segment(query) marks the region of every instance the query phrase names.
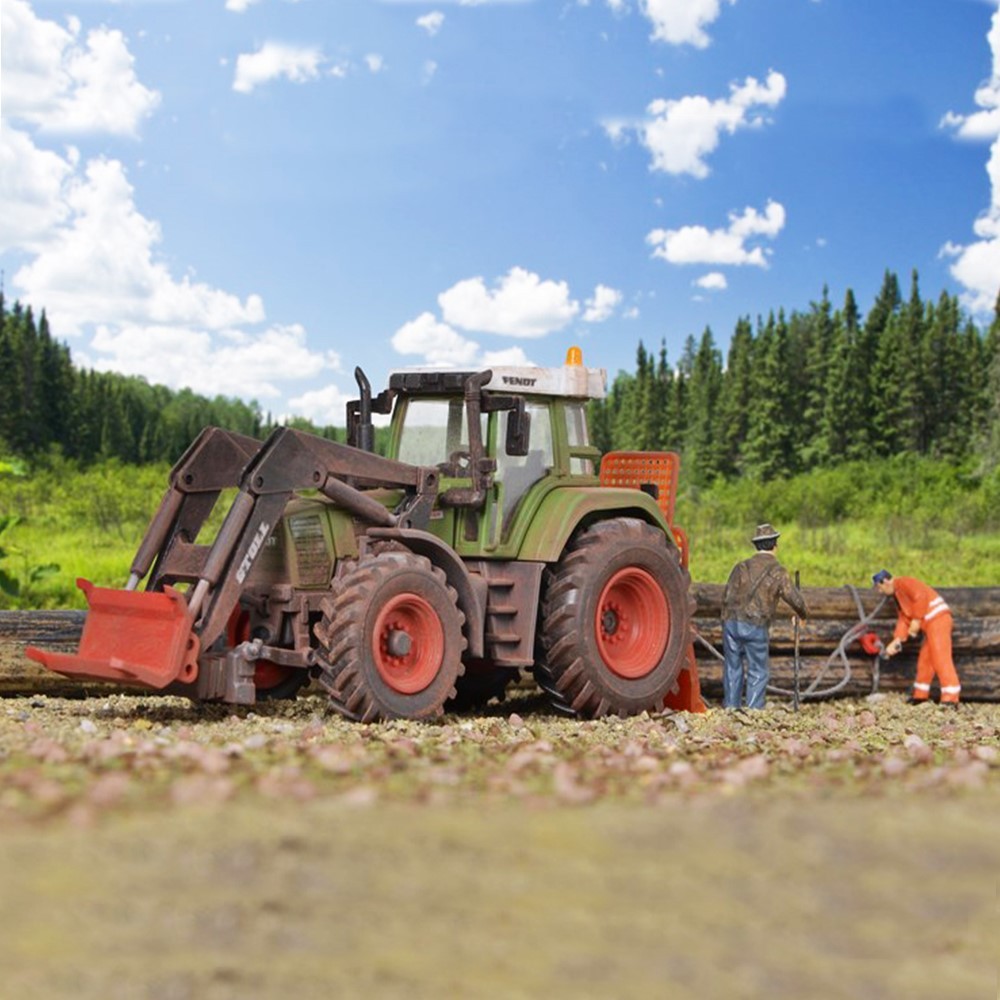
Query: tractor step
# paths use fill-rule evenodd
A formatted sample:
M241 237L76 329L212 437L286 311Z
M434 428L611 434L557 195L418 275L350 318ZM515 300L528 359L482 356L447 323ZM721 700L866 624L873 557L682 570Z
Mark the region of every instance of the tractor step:
M69 676L138 685L159 690L176 681L192 683L198 675L199 639L192 631L192 621L184 594L168 586L161 592L122 590L98 587L83 579L77 579L77 585L87 598L89 608L77 654L60 653L28 646L25 654L50 670Z

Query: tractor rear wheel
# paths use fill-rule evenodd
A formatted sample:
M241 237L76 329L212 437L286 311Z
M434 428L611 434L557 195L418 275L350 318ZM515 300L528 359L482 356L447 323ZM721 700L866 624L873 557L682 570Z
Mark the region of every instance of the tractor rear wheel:
M559 562L545 571L540 624L541 662L534 668L538 680L560 712L593 718L608 714L629 715L661 707L684 665L690 634L689 574L680 567L679 555L662 531L636 518L617 518L597 523L575 534Z
M322 605L323 619L314 629L325 653L318 682L329 693L334 707L347 717L364 722L388 718L424 718L441 714L446 701L456 695L455 681L462 671L461 654L466 645L463 635L464 616L457 604L456 593L447 583L443 572L424 557L406 551L388 550L363 558L339 576Z

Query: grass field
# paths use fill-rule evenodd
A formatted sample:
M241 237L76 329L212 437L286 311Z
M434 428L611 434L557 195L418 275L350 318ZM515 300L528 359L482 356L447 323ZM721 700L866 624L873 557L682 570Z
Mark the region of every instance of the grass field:
M880 463L863 463L804 475L785 482L759 484L746 479L700 491L681 485L675 520L690 536L692 578L699 582L724 582L733 564L753 551L748 541L757 522L771 521L783 532L778 556L791 571L799 570L804 586L869 585L871 573L884 566L901 575L915 575L940 586L1000 586L1000 475L978 478L965 471L924 459ZM145 528L167 486L167 466L131 468L112 463L83 472L62 466L23 477L0 476L0 517L11 514L21 520L0 536L6 555L0 567L21 581L21 596L5 600L10 607L84 607L73 581L80 575L102 586L122 586Z

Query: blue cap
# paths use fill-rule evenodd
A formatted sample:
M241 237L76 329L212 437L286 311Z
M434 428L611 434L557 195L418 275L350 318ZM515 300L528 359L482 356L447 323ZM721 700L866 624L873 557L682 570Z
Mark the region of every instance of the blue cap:
M887 569L882 569L872 576L873 585L878 585L888 580L892 579L892 575Z

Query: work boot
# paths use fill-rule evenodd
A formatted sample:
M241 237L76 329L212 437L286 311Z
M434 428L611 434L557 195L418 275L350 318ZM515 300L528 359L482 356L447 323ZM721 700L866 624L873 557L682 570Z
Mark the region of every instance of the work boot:
M917 698L912 696L908 698L907 704L912 705L925 705L929 703L930 699L925 697L926 698Z
M952 702L941 702L940 705L941 708L952 710L956 710L960 707L958 702Z

